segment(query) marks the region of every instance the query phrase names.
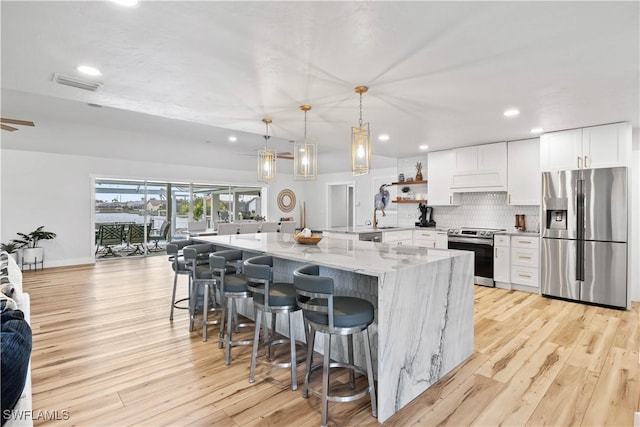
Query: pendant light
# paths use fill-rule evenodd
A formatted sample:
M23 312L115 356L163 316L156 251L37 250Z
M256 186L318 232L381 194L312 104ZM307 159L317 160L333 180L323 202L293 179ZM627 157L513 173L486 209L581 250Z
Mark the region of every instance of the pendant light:
M363 124L362 115L362 94L368 92L368 87L364 86L358 86L353 90L360 95L360 110L359 123L358 127L352 127L351 140L352 175L361 175L369 173L370 167L370 158L371 154L370 137L369 123Z
M317 176L317 147L315 143L310 143L307 137L307 112L313 108L309 105L300 105L300 110L304 111L304 139L300 142L294 142L294 180L315 180Z
M261 120L265 124L266 128L265 137L264 135L265 143L264 150L260 150L258 153L258 167L257 171L258 177L258 181L269 183L277 180L276 169L277 151L268 148L269 132L269 125L273 121L269 118L265 118Z

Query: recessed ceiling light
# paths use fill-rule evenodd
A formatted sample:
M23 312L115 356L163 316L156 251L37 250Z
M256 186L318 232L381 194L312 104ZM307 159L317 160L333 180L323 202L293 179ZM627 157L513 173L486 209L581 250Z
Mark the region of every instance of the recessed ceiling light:
M229 136L228 139L229 142L233 142L232 143L237 141L237 137L232 135L233 136Z
M532 128L531 131L531 133L537 134L545 132L543 128Z
M423 144L418 147L421 150L428 150L429 146L425 144Z
M138 0L111 0L112 2L117 4L121 6L129 7L133 7L137 5L138 4Z
M81 65L77 67L78 71L84 74L92 76L99 76L102 74L101 73L97 68L89 66L83 65Z
M378 136L378 140L381 141L388 141L390 138L390 136L386 134L381 134Z
M503 113L505 117L512 117L516 116L520 114L520 112L518 109L512 108L514 109L509 109L504 111L504 113Z

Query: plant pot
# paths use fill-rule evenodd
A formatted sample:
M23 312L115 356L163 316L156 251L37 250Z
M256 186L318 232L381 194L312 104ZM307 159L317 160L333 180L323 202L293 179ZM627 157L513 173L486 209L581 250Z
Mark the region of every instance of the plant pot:
M35 248L27 248L23 249L22 254L22 263L27 264L42 263L44 256L44 248L37 247Z
M18 253L16 252L11 253L7 254L12 258L13 258L17 265L18 261Z

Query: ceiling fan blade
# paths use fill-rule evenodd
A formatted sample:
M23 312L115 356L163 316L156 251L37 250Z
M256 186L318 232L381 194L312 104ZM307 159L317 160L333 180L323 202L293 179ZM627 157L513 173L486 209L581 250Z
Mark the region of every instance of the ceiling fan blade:
M18 130L18 129L13 127L2 124L0 124L0 128L3 130L10 131L12 132Z
M278 159L282 159L293 160L294 158L292 154L290 153L278 153L277 156Z
M0 118L0 122L3 123L13 124L18 125L30 126L34 127L35 126L34 122L30 121L13 119L5 118Z

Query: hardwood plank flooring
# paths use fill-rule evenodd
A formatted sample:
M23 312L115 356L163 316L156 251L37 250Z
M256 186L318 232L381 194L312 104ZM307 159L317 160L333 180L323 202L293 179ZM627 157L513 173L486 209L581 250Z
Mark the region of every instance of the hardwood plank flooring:
M255 384L248 384L250 347L237 347L232 350L233 364L226 366L217 343L217 326L210 326L209 341L203 344L199 330L189 334L187 311L177 310L173 321L168 321L173 273L165 256L100 262L94 265L67 267L24 273L24 289L31 294L31 315L34 343L32 358L33 409L37 411L69 411L69 420L36 419L34 425L123 426L207 425L211 426L296 425L312 426L320 423L320 400L312 395L308 400L290 389L288 371L259 365ZM639 350L640 304L635 303L631 311L621 311L554 300L527 293L491 288L475 287L475 351L472 357L384 423L393 426L474 425L633 426L634 411L640 411L640 359ZM358 402L330 405L330 425L378 426L366 398ZM179 277L179 296L186 296L186 277Z

